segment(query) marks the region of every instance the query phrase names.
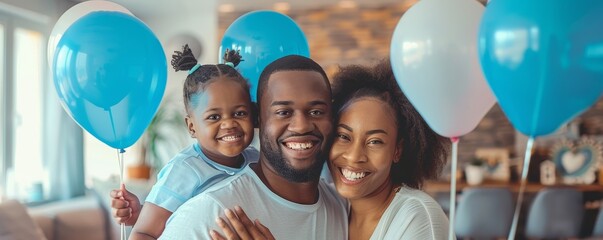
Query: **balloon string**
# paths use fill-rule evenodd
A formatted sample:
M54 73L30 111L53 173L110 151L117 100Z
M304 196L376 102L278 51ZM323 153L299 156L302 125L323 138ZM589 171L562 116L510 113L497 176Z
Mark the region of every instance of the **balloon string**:
M111 123L111 127L113 135L113 139L117 139L117 135L115 127L114 119L113 117L111 108L107 108L109 109L105 109L108 111L109 115L110 123ZM123 150L124 149L120 150L123 151Z
M452 162L451 175L450 198L449 224L449 240L455 239L454 224L456 205L456 184L457 186L456 179L457 168L458 154L458 147L459 137L451 137L452 147Z
M526 182L527 182L527 177L532 151L534 141L534 137L530 136L527 144L521 178L520 187L518 195L518 199L516 203L514 215L512 225L509 233L508 240L514 240L515 238L521 207L523 200Z
M123 175L124 171L123 162L123 153L126 151L123 149L117 149L119 167L120 179L120 190L122 185L123 187L124 185L124 179ZM122 240L126 240L126 234L125 223L121 223L120 226L120 239Z

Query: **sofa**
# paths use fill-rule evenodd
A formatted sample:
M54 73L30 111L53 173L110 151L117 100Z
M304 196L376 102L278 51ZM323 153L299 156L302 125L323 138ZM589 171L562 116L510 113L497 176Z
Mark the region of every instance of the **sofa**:
M0 201L0 240L36 240L40 239L55 240L119 240L120 227L111 216L109 192L120 184L114 180L108 180L104 181L94 180L93 188L84 196L64 201L53 202L36 206L26 206L14 200L8 200ZM152 186L147 182L130 181L126 186L143 201ZM131 227L126 227L126 234L130 235Z
M102 240L115 239L109 237L109 220L107 212L101 206L96 197L92 196L78 198L63 202L59 202L30 208L28 212L44 233L47 240L62 240L77 239Z
M94 240L111 240L116 238L109 236L109 225L107 212L100 205L96 197L88 196L65 201L47 204L35 207L28 208L17 201L13 200L3 201L0 205L0 239L13 240L36 240L40 239L57 240L79 240L83 239Z

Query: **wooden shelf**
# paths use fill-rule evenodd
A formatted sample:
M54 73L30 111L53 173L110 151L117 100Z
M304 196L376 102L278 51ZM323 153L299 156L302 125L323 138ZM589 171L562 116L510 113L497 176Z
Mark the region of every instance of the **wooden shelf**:
M554 185L545 185L534 183L527 183L526 185L525 192L530 192L534 193L546 187L561 187L574 188L584 192L603 192L603 185L596 184L588 185L564 185L560 184ZM509 188L513 192L519 192L520 184L516 182L507 183L503 182L484 182L478 185L469 185L465 182L457 182L457 191L462 191L462 189L469 187L481 187L492 188L505 187ZM450 182L440 181L426 181L423 187L424 191L429 193L446 192L450 192Z

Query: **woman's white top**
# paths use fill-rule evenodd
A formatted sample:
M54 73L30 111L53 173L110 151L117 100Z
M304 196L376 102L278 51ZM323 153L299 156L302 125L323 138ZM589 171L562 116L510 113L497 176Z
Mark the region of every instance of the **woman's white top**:
M448 239L449 220L438 203L431 197L422 191L406 187L402 187L398 192L382 216L370 239L372 240L391 239L424 240L433 240Z

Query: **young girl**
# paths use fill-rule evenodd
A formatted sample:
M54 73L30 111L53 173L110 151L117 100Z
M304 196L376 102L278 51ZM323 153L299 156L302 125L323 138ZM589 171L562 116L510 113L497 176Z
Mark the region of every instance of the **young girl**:
M256 162L259 157L258 151L252 148L247 148L253 139L253 116L248 84L235 68L241 60L241 56L233 50L227 50L224 56L225 64L207 65L198 64L189 47L185 45L182 52L176 51L170 63L176 71L188 70L189 74L184 84L184 104L187 115L185 120L190 136L198 141L183 150L168 162L166 166L159 172L157 182L150 192L142 209L138 198L123 188L111 191L112 206L116 220L127 225L134 225L130 239L157 239L163 231L167 220L176 209L186 201L223 179L236 173L251 162Z

